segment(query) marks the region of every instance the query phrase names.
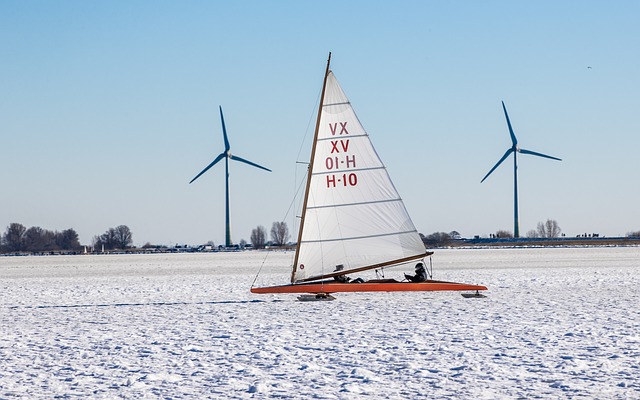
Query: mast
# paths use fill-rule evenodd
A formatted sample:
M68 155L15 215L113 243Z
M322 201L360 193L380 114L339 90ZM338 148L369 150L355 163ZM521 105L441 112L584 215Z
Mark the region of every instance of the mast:
M311 182L312 172L315 157L318 134L320 126L320 121L322 113L325 92L327 80L330 69L331 52L329 52L323 84L322 88L320 101L319 105L311 155L310 162L308 169L308 174L302 212L301 219L296 247L296 251L291 276L291 283L294 283L295 273L297 269L300 245L301 243L305 217L307 207L309 191Z

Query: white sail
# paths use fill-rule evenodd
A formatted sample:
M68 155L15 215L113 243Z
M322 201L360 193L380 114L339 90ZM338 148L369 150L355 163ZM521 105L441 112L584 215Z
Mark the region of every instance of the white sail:
M312 165L305 212L302 218L301 234L292 281L297 282L322 277L335 271L337 265L342 265L345 272L368 269L382 264L387 265L400 260L416 259L425 255L426 249L409 216L384 166L347 98L332 72L328 72L316 143L315 155Z

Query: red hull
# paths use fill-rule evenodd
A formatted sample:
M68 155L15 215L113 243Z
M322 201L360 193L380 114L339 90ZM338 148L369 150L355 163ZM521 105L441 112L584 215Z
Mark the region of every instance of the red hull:
M354 292L396 292L419 291L471 291L488 290L485 286L451 282L435 281L430 280L425 282L416 283L408 282L386 281L370 281L362 283L319 282L291 285L286 285L267 287L252 287L250 292L258 294L291 293L308 293L312 294L325 293Z

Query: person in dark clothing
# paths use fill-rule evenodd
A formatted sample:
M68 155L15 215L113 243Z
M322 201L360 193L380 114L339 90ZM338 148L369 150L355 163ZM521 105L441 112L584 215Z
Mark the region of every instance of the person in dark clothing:
M338 276L334 276L334 280L340 283L348 283L351 279L345 275L336 275ZM335 271L333 272L338 272L343 270L344 268L345 267L341 264L339 265L337 265Z
M363 283L365 279L359 278L361 277L352 280L351 278L346 276L347 275L336 275L338 276L334 276L334 280L340 283ZM344 267L341 263L340 265L337 265L335 270L333 271L336 272L343 271Z
M423 282L427 280L428 279L426 271L424 266L423 263L418 263L415 268L415 275L405 274L404 273L405 278L411 282Z

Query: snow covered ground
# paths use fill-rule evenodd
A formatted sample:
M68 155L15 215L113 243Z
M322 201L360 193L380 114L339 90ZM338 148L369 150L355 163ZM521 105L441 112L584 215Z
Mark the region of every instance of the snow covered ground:
M428 399L563 398L640 399L640 248L565 248L557 249L462 249L437 251L433 258L435 278L488 285L486 299L465 299L456 292L339 294L334 302L298 302L295 295L253 295L248 291L261 265L260 284L287 283L292 254L255 252L233 253L94 256L0 257L0 399L69 397L108 398L244 398L347 399L369 398ZM405 270L387 270L387 277L400 277Z

